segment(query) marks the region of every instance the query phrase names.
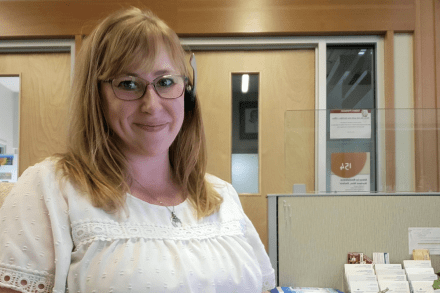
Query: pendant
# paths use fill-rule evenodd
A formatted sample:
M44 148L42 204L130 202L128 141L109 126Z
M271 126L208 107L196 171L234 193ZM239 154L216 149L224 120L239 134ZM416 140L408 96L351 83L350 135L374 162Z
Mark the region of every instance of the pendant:
M182 226L182 222L180 220L174 213L175 212L171 212L171 219L170 217L171 222L174 227L180 227Z

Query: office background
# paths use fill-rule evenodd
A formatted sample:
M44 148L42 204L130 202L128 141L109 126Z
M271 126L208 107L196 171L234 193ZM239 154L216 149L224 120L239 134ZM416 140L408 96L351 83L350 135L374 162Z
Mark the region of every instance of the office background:
M50 39L71 39L75 41L75 50L79 49L84 36L88 34L97 22L111 12L130 5L149 8L168 23L182 38L213 37L268 37L291 36L323 36L379 35L384 39L384 78L385 108L390 109L396 108L394 58L395 35L403 33L412 35L413 50L414 108L438 109L440 105L440 0L407 0L397 1L385 0L343 1L307 0L253 1L237 0L231 1L209 0L137 1L97 0L93 1L71 0L47 1L27 0L23 1L0 1L0 41L5 42L19 40ZM57 60L50 61L40 54L35 55L39 66L30 66L36 79L29 82L29 94L23 89L20 104L20 175L27 166L32 165L45 156L57 151L62 151L63 119L68 104L66 98L69 79L70 53L57 53ZM416 191L422 192L433 190L439 191L440 163L440 137L438 132L417 131L428 123L439 128L440 114L431 117L416 117L414 124L416 138L414 154ZM258 194L241 196L244 208L260 233L263 243L267 244L267 211L266 194L286 192L285 188L262 187ZM399 159L390 151L387 157L387 182L395 182L395 161ZM0 74L5 74L12 71L25 72L16 63L1 59ZM47 71L60 72L63 66L68 72L50 78L41 75L43 66L50 66ZM40 85L43 80L50 81L44 88L50 87L49 95L40 94L43 90ZM276 173L264 175L267 181L276 182ZM396 147L392 139L387 141L387 150L394 150ZM24 69L29 63L25 58L31 58L30 54L20 59ZM259 151L263 153L272 151L261 144ZM220 161L224 157L216 157L215 152L210 156ZM43 97L37 102L34 97L39 94ZM216 174L214 164L209 171ZM3 52L0 57L7 58L7 53ZM313 55L305 57L313 60Z

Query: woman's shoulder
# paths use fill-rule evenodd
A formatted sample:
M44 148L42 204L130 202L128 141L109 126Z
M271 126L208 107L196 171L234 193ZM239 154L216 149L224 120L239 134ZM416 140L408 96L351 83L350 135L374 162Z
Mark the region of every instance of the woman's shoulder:
M226 203L232 201L236 203L240 208L241 210L241 205L238 194L232 185L228 182L214 175L206 173L205 178L212 186L222 197L224 199L224 203Z
M48 176L54 175L55 173L55 167L58 159L54 157L48 157L43 160L27 168L20 177L19 179L20 181L20 178L33 177L38 177L45 178Z
M232 185L228 182L214 175L207 173L205 175L205 180L211 184L217 191L224 191L229 189L232 188Z

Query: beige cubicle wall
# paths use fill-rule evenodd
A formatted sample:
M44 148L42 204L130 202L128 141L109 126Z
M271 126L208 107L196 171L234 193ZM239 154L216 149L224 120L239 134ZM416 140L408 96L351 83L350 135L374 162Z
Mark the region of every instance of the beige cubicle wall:
M389 252L391 263L401 263L407 259L411 259L408 243L408 227L440 227L440 193L426 194L387 194L342 195L338 196L328 195L317 196L308 194L288 195L269 195L269 237L275 237L269 244L269 252L272 263L277 270L278 276L278 285L283 286L320 287L329 287L343 290L343 268L349 252L362 252L371 258L374 252ZM440 256L432 256L432 263L435 270L440 270Z

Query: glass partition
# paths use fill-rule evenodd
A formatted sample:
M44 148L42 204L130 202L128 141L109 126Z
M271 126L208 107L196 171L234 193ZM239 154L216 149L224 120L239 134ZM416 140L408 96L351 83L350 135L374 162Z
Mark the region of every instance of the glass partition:
M411 192L427 191L439 192L440 162L440 128L440 109L352 109L348 110L302 110L285 112L285 160L286 190L293 190L299 185L308 193Z

